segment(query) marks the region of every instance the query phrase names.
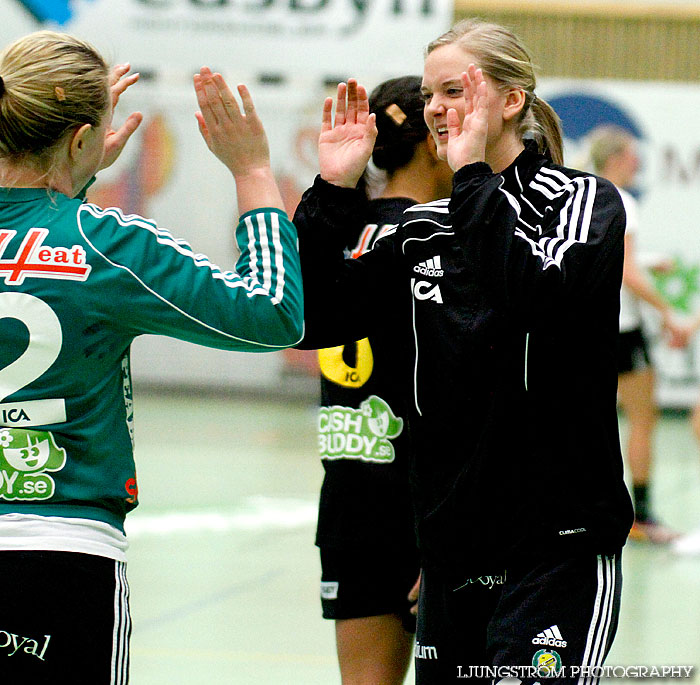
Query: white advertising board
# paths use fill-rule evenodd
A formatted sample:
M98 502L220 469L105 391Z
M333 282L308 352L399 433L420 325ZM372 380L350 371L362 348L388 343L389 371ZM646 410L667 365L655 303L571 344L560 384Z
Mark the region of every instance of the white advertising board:
M108 56L118 62L125 61L162 71L191 74L203 61L220 70L238 66L253 67L261 73L283 74L293 72L322 73L330 76L383 71L391 75L421 68L422 47L450 25L454 6L449 0L1 0L15 19L19 34L36 27L38 20L45 26L57 26L91 40ZM13 37L13 25L2 27L2 35Z

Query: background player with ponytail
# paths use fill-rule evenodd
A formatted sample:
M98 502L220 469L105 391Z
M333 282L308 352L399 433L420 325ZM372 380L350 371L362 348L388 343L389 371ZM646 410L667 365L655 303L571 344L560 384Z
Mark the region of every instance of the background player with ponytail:
M389 307L381 324L369 338L319 351L322 397L320 442L325 475L321 495L317 534L322 563L322 601L324 618L335 619L338 657L343 685L397 685L403 682L412 652L415 623L408 594L420 574L409 488L405 399L400 378L405 344L396 337L396 312ZM367 252L387 230L393 229L409 206L438 199L450 192L452 172L448 164L438 158L434 141L424 122L420 76L405 76L380 83L369 96L370 111L376 113L378 134L372 155L375 173L364 173L368 194L380 196L368 202L363 231L352 236L347 246L353 258ZM323 449L334 434L346 441L371 423L349 420L341 430L330 431L331 414L354 417L363 409L379 422L379 436L369 430L368 439L378 438L385 450L370 453Z

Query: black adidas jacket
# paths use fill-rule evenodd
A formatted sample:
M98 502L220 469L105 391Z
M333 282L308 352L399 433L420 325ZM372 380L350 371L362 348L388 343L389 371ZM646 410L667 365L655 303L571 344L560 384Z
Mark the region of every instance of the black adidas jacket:
M366 204L359 192L332 186L319 178L303 198L294 219L299 234L305 290L306 336L303 347L321 347L363 337L382 324L385 312L400 308L403 339L410 352L405 376L412 444L412 470L418 538L424 562L460 579L549 555L570 554L582 550L600 553L620 550L632 523L632 505L624 483L616 410L616 348L625 216L620 196L609 181L559 166L527 148L504 172L495 175L485 163L470 164L455 173L452 198L408 209L396 231L378 241L374 249L357 260L343 260L343 246L362 219Z
M399 434L390 440L394 457L386 460L373 460L360 453L354 458L323 459L324 475L320 498L316 543L319 547L364 550L382 548L407 558L417 557L413 532L413 516L409 490L409 442L405 425ZM402 324L401 319L388 316L383 327L374 327L365 349L353 339L344 342L343 358L348 360L348 367L363 367L363 356L371 356L371 371L361 371L362 381L356 385L343 383L339 379L324 375L324 364L321 360L321 405L331 411L335 408L357 408L373 394L388 404L394 414L404 422L406 398L401 379L405 377L405 363L397 348L397 328ZM387 227L395 225L405 209L416 203L407 198L378 198L367 203L366 224L358 226L348 245L356 256L369 250ZM344 311L348 302L336 303ZM321 451L325 436L320 433Z

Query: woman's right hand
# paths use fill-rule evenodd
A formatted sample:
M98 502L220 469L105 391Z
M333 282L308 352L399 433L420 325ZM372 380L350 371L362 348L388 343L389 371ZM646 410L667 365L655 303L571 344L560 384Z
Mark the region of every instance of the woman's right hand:
M251 96L244 85L239 85L237 89L244 109L242 114L233 94L220 73L213 73L208 67L202 67L199 74L194 75L194 84L200 111L195 113L202 136L211 152L236 176L248 174L258 169L270 167L269 147L263 126L255 110Z
M220 73L214 73L207 67L202 67L194 77L194 84L200 111L195 113L201 134L210 150L232 173L236 182L238 210L240 214L262 207L274 207L284 210L284 205L270 165L269 146L264 128L257 114L248 89L243 84L237 87L243 108L242 113L234 96Z
M377 134L376 116L369 113L369 101L365 88L357 83L356 79L349 79L347 84L339 83L337 91L335 121L332 120L333 99L329 97L324 102L321 133L319 139L319 160L321 177L330 183L343 187L354 188L363 174L372 152Z
M131 136L143 121L143 115L139 112L134 112L129 115L123 125L116 130L110 127L105 138L105 147L102 161L98 170L106 169L113 164L119 156ZM118 64L113 68L109 78L110 88L110 94L112 102L112 111L116 108L120 97L127 89L138 81L139 77L138 73L127 75L130 69L130 63Z
M471 63L467 71L461 74L465 103L463 120L460 124L458 112L453 108L448 110L447 115L448 138L447 151L447 161L454 172L468 164L485 161L487 137L488 133L488 94L487 85L482 70Z

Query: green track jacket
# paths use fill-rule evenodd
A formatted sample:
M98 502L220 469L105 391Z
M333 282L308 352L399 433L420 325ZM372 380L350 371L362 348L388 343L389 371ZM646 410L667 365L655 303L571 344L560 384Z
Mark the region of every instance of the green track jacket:
M152 221L40 189L0 189L0 514L17 513L84 518L106 522L122 530L125 513L136 506L138 492L133 456L133 415L129 355L131 342L140 334L161 334L216 348L254 352L274 351L296 344L302 336L303 316L302 289L295 228L282 211L271 209L242 216L235 233L241 253L234 271L224 271Z

